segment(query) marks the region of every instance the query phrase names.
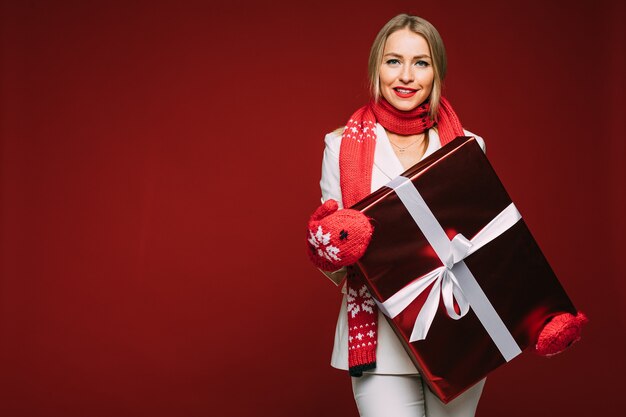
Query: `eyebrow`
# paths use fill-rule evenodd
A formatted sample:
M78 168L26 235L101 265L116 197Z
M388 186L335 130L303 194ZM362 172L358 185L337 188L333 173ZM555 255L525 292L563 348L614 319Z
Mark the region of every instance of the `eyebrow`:
M402 58L403 56L399 54L392 52L391 52L384 55L382 56L385 57L390 56L395 57ZM430 60L430 56L426 54L421 54L423 55L417 55L413 57L413 59L424 58L429 58Z

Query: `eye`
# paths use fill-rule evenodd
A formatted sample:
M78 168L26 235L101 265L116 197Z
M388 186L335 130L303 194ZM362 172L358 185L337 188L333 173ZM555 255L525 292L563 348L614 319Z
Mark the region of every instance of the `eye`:
M428 67L430 64L426 61L422 60L418 60L415 64L416 66L423 67Z
M401 62L397 59L388 59L386 62L386 64L391 65L395 65L400 63Z
M341 230L340 233L340 240L344 240L347 239L348 235L348 232L344 230Z

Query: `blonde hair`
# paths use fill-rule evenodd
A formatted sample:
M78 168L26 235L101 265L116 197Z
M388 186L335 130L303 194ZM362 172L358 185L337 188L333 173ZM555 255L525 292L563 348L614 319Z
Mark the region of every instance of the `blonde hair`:
M406 14L399 14L385 24L376 37L371 48L368 65L368 71L371 95L376 102L380 97L380 82L379 77L385 44L389 36L395 32L407 28L413 32L424 37L429 46L434 72L434 78L433 87L430 96L430 115L431 119L435 119L438 109L440 101L443 80L445 76L447 64L445 49L442 38L436 29L431 23L424 19L419 17Z

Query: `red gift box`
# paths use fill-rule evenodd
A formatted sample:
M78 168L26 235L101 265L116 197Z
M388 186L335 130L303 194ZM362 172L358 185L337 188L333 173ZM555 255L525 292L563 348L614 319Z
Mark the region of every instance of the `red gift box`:
M358 263L365 276L370 291L432 391L446 404L483 378L491 371L512 359L536 341L543 326L551 317L563 312L576 314L576 310L555 275L474 137L460 137L446 145L352 207L363 212L372 219L374 234L366 252Z

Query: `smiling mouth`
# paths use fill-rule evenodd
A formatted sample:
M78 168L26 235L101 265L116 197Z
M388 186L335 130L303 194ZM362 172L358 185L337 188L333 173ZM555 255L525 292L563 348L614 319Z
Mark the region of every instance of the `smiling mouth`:
M394 87L393 89L396 95L401 98L409 98L413 96L417 91L418 90L409 88L401 87Z

